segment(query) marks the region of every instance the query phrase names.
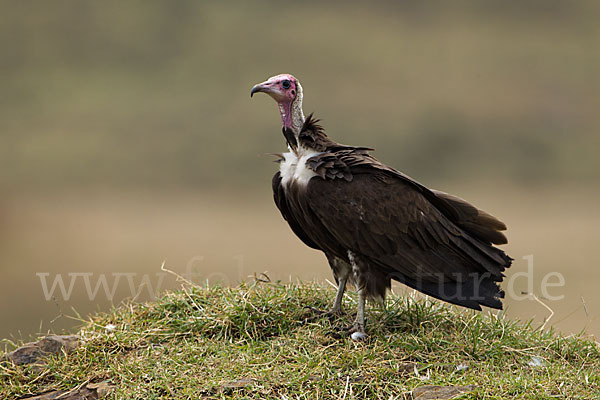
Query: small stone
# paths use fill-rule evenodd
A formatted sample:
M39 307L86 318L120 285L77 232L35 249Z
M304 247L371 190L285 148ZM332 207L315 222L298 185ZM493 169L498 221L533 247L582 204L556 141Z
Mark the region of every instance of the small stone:
M351 335L351 339L355 341L362 341L367 339L367 335L366 333L357 331L358 332L353 332Z
M473 391L476 387L475 385L459 386L444 386L426 385L415 389L411 392L414 400L448 400L456 398L466 393Z
M106 381L92 384L88 384L84 387L78 388L68 391L60 390L48 392L31 397L22 398L25 400L82 400L101 399L106 397L111 393L115 386Z
M41 358L50 354L57 354L64 349L67 352L71 351L77 347L79 343L79 337L74 335L52 335L42 339L37 342L28 343L6 355L4 359L12 362L17 365L31 364L36 362Z
M456 371L461 372L469 369L469 366L466 364L462 363L456 366Z
M529 362L528 365L535 368L539 367L543 367L545 364L544 360L542 358L533 356Z
M91 384L86 385L89 390L95 391L98 399L100 399L108 396L112 391L115 387L115 386L111 384L107 381Z
M54 391L48 392L30 397L27 397L21 399L23 400L54 400L59 398L67 393L66 391L62 390L58 391Z
M238 389L253 385L254 381L252 378L241 378L241 379L223 384L221 389Z

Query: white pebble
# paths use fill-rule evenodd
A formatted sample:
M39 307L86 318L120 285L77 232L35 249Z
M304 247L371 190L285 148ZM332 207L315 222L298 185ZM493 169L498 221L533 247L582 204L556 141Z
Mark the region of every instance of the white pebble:
M541 358L534 356L533 356L529 362L528 365L532 367L543 367L545 364L544 360Z
M351 339L357 341L365 340L367 338L367 334L363 332L360 332L356 331L358 332L353 332L351 335Z
M463 371L468 370L469 366L466 364L463 363L456 366L456 371Z

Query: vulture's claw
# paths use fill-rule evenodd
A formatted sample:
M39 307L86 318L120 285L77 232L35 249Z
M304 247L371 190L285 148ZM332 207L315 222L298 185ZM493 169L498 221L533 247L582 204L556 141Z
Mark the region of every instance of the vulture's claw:
M313 314L305 318L305 322L312 322L321 318L326 317L332 322L337 319L344 316L346 314L340 309L332 309L328 311L323 311L311 306L305 306L304 309Z
M332 331L330 334L333 338L338 339L346 338L350 337L353 341L360 341L367 340L368 336L365 331L364 326L360 326L356 324L351 324L353 325L345 326L341 327L336 330Z
M352 340L357 341L361 341L366 340L368 336L365 331L364 324L355 323L354 324L347 328L347 332Z

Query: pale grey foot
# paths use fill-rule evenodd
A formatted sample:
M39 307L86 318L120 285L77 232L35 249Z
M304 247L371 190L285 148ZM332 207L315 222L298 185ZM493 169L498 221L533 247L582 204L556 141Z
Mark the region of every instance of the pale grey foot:
M329 311L325 311L319 310L313 307L308 306L304 308L311 310L315 315L306 319L306 321L310 322L320 318L324 316L328 317L330 320L344 315L342 308L342 302L348 278L348 276L340 277L336 297L333 306Z
M358 294L358 304L356 317L355 321L353 325L349 331L351 339L356 341L365 340L367 336L365 329L365 297L363 289L359 289Z

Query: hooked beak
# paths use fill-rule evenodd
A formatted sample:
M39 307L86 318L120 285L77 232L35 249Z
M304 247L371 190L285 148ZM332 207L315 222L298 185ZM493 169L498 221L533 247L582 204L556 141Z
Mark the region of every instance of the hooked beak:
M250 95L251 97L256 93L261 92L266 93L272 96L278 94L278 92L271 82L267 81L266 81L252 87Z
M252 97L256 93L263 91L262 84L258 84L252 87L250 95Z

